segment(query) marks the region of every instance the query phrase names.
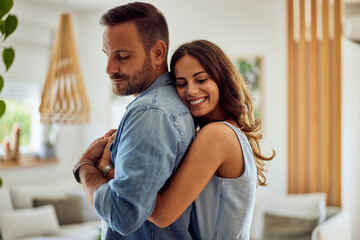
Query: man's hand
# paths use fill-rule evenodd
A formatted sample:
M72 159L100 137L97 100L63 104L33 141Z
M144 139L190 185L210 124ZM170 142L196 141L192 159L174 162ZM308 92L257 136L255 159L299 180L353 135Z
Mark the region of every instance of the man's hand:
M79 178L80 179L85 193L89 202L93 205L94 197L95 193L99 186L107 182L108 181L101 173L96 167L88 165L84 165L78 168L78 172ZM92 143L88 148L81 158L79 162L86 160L90 160L95 162L95 164L99 162L103 152L109 141L109 139L117 130L113 129L109 131L103 136L99 138Z
M98 163L97 167L99 171L101 171L103 170L105 166L109 165L112 161L111 157L111 153L109 150L110 146L114 140L115 138L115 134L117 133L113 133L108 139L108 142L104 149L101 157L99 162ZM114 178L114 175L113 168L106 176L107 179L109 180Z
M106 150L107 150L106 147L109 141L109 138L116 133L116 129L111 129L111 130L107 132L104 136L97 139L92 143L90 145L86 151L81 158L80 161L86 159L94 161L97 165L98 164L102 155L105 149Z

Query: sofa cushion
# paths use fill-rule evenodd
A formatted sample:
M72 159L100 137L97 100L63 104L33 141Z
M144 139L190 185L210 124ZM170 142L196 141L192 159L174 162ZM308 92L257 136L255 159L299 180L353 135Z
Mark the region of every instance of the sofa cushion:
M318 224L324 221L326 217L326 193L309 193L307 194L290 194L283 196L271 196L257 197L256 201L251 229L251 239L261 239L264 226L265 216L266 213L274 215L293 218L308 219L316 219Z
M25 237L34 235L38 235L47 234L55 232L59 230L59 224L56 216L54 207L50 205L44 207L25 209L20 209L6 212L0 215L0 228L3 240L15 238Z
M79 196L66 196L68 197L57 199L34 199L34 207L44 206L49 204L53 206L54 206L57 217L60 225L73 224L78 223L82 223L83 221L82 208L81 203L82 205L81 200Z
M46 235L46 237L41 238L37 238L35 239L38 240L56 240L54 239L61 240L95 240L100 239L101 221L98 220L96 221L85 222L80 224L76 224L64 225L60 227L60 230L51 234Z
M83 190L82 189L78 191L72 191L68 193L68 196L76 196L80 198L81 200L81 207L83 219L84 222L93 221L99 221L100 219L100 218L96 213L93 207L89 202Z
M299 240L311 240L312 231L316 226L318 222L318 219L308 219L291 217L287 217L281 216L265 213L264 225L263 234L262 240L286 240L290 239Z
M10 192L8 188L3 187L1 188L0 189L0 214L6 211L12 210L13 209L12 200L11 202Z
M58 189L58 188L51 186L47 186L39 185L29 186L25 185L23 186L14 186L11 190L12 199L14 206L14 208L29 208L33 207L33 202L34 198L52 198L57 199L63 197L65 197L65 192Z

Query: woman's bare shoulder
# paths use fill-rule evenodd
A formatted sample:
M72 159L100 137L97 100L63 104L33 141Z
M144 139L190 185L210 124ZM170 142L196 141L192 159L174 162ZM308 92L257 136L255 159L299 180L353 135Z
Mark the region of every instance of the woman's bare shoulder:
M198 137L202 138L206 138L216 140L215 142L219 143L219 141L223 142L223 143L227 144L230 142L232 142L237 139L237 138L236 134L232 128L222 122L213 122L204 126L200 131L198 135Z

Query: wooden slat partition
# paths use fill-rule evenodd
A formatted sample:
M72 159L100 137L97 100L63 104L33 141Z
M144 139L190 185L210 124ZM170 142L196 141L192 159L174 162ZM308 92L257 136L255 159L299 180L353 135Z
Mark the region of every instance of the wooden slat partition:
M308 140L309 146L309 183L308 192L316 192L319 188L318 182L319 170L319 161L314 161L310 163L311 160L316 159L320 159L320 155L317 147L319 140L319 135L320 131L318 131L320 127L319 120L319 104L311 104L314 103L319 102L319 95L318 97L319 88L318 77L319 79L318 46L318 41L317 36L318 32L317 23L317 1L311 1L311 31L310 54L310 70L309 89L310 93L309 106L308 104L309 109L310 119Z
M288 86L289 96L289 106L294 106L295 104L294 95L295 97L295 91L294 68L294 46L293 42L294 30L293 7L294 5L293 1L288 1L288 65L288 69L289 81ZM289 162L289 176L295 176L295 156L296 158L295 149L295 123L294 125L295 119L295 112L293 107L289 107L289 114L288 118L289 122L289 127L288 132L289 130L288 138L289 148L289 159L292 159ZM296 184L295 177L288 177L289 187L289 192L291 193L296 192L295 188Z
M289 99L289 183L288 191L291 193L326 192L328 197L328 205L341 206L341 14L342 4L341 0L288 0L288 25Z
M306 59L306 51L305 28L305 0L300 0L299 5L300 9L299 20L299 36L298 59L297 73L298 77L296 83L296 115L296 121L297 125L296 129L297 141L298 146L296 151L297 155L296 157L297 173L296 175L298 184L297 187L297 192L303 193L306 192L306 158L307 154L306 135L306 127L307 123L306 118L307 117L306 110L306 99L307 101L306 92Z
M321 190L328 193L330 192L330 171L331 173L330 164L330 154L331 150L330 139L331 134L330 133L331 130L330 125L330 103L331 105L330 86L331 82L330 81L330 54L329 49L330 45L329 30L329 0L323 0L322 13L322 39L321 44L322 48L321 53L321 73L320 84L321 88L320 95L320 106L319 110L321 123L320 128L320 159Z
M332 202L337 206L341 206L341 145L341 80L341 74L342 76L341 67L341 36L342 26L341 22L342 16L342 5L341 0L337 0L334 4L334 58L333 65L338 67L333 68L333 74L334 78L333 87L333 101L334 105L332 113L333 125L338 127L333 130L333 143L331 155L333 158L334 167L333 165L332 183L333 187L332 189L333 191L332 197L333 196Z

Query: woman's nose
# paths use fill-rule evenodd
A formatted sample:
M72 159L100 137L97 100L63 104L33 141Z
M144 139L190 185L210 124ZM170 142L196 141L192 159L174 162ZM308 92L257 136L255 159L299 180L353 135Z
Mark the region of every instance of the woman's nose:
M187 93L189 96L193 96L197 94L199 92L199 88L194 84L188 84Z

